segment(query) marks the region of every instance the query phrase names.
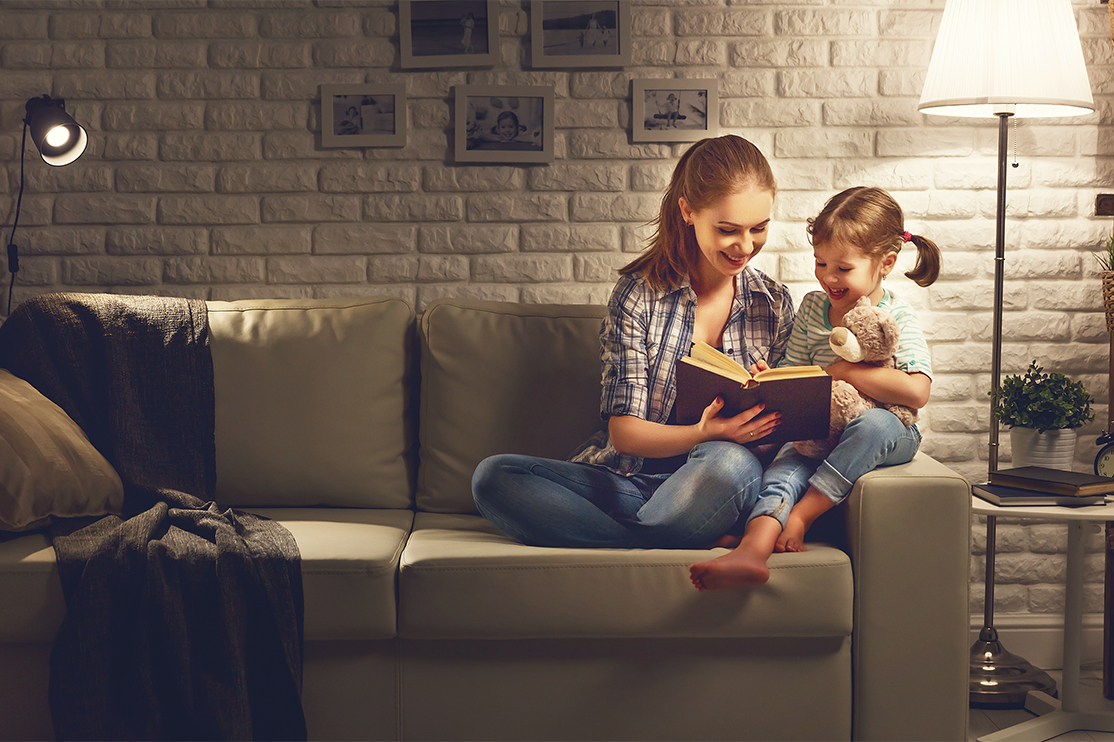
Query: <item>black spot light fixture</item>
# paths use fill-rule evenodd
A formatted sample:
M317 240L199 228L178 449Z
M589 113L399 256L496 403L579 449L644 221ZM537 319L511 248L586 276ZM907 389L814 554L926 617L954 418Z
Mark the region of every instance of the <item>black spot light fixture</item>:
M14 235L18 224L24 185L24 157L28 131L43 160L49 165L58 167L70 164L82 155L88 144L88 134L65 109L64 99L43 95L28 100L25 106L27 115L23 120L24 125L20 153L20 180L14 219L7 246L8 268L11 278L7 314L11 309L11 298L15 275L18 271L18 248L14 241Z

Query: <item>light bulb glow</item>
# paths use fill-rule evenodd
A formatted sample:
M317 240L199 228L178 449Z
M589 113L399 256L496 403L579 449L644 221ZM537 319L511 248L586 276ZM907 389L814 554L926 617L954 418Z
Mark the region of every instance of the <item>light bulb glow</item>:
M70 131L64 126L55 126L46 133L45 140L46 144L52 147L63 147L71 138Z

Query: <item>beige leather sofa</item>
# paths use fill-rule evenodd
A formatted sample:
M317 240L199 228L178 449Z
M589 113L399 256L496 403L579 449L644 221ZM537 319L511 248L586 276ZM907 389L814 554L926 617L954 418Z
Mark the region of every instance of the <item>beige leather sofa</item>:
M687 564L710 557L708 551L543 549L523 546L502 535L474 512L469 480L477 461L494 452L518 452L561 457L598 427L600 307L523 305L451 300L434 302L419 318L399 299L214 302L209 305L217 405L218 501L274 517L292 530L302 552L305 600L304 704L311 739L668 739L949 740L966 736L968 602L969 488L962 478L927 456L864 476L845 505L844 549L817 543L806 553L773 555L770 583L755 589L700 594L688 581ZM49 646L65 611L52 550L42 534L30 534L0 542L0 738L30 739L51 737L46 688Z

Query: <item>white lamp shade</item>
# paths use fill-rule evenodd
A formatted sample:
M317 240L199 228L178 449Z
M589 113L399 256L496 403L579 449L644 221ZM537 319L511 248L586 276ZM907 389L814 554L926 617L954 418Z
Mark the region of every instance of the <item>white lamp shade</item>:
M1095 108L1070 0L947 0L918 109L924 113L961 117L991 117L1003 112L1020 117L1059 117L1088 114Z

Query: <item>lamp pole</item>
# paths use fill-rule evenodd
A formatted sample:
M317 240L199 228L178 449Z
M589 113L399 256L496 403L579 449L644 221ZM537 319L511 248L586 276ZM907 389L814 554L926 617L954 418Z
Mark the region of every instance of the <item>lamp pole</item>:
M984 624L970 652L970 702L973 707L996 708L1023 708L1029 691L1041 691L1056 696L1056 683L1049 675L1024 659L1005 650L994 626L994 601L996 534L996 516L986 516L986 552L984 606ZM996 393L1000 383L1004 288L1004 259L1008 133L1008 121L1014 113L1011 109L994 113L999 118L996 227L994 273L994 314L992 356L992 393ZM999 424L992 407L988 454L988 474L998 470Z

